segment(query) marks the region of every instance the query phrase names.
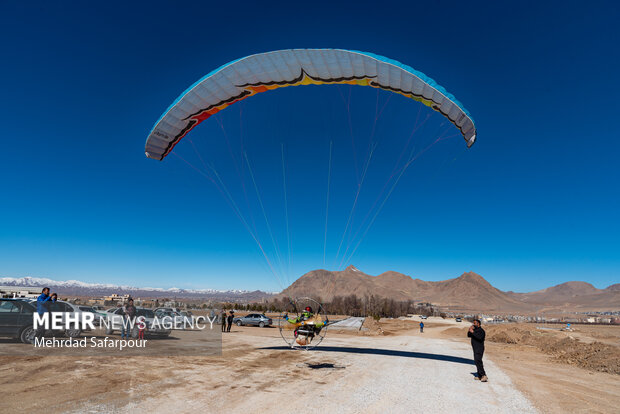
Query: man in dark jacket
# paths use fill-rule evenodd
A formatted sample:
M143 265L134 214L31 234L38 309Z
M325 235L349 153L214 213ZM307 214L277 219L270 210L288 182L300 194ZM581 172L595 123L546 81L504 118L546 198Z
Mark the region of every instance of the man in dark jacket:
M52 300L51 296L49 295L50 289L47 287L43 287L41 295L37 299L37 313L41 316L50 311L49 306ZM45 331L45 326L41 325L37 327L35 337L40 338L44 337Z
M227 320L227 315L225 310L223 309L220 316L221 318L221 330L222 332L226 332Z
M228 316L227 320L228 324L227 325L227 332L230 332L233 322L234 316L234 311L231 310Z
M133 329L133 322L136 315L136 307L134 306L133 299L129 298L127 305L123 309L123 319L121 329L121 340L126 336L128 340L131 336L131 333Z
M482 359L484 353L484 349L485 331L481 327L481 323L479 319L475 319L472 326L469 329L467 336L471 338L471 344L473 349L474 357L474 361L476 365L477 369L477 377L474 378L483 382L487 382L488 380L484 368Z

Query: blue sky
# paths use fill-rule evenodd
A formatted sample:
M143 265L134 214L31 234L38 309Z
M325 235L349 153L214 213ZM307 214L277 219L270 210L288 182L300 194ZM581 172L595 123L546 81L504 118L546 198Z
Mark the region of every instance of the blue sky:
M0 156L0 276L32 276L157 287L279 289L306 271L325 267L333 270L352 263L370 275L393 269L426 280L443 280L473 270L503 290L529 291L570 280L585 280L600 288L620 281L620 173L617 160L620 144L617 125L620 89L619 9L614 2L513 3L435 2L322 4L299 7L273 2L270 6L196 2L107 3L96 7L67 2L1 2L0 7L0 114L3 146ZM379 142L351 227L364 233L362 222L391 172L418 114L431 115L424 130L416 134L418 149L444 131L440 117L416 103L375 89L344 86L289 88L248 99L200 125L191 135L200 152L216 166L247 219L254 223L268 256L275 263L278 258L240 153L248 155L281 259L276 279L251 237L217 189L180 158L197 165L188 142L180 142L174 155L159 163L144 156L144 142L155 120L184 89L209 71L236 58L265 51L308 47L330 47L369 51L401 61L430 76L456 96L475 117L479 141L468 151L459 137L434 146L408 169L350 260L335 257L355 194L355 165L367 159L369 142ZM326 187L330 141L333 155L328 241L324 246ZM288 211L283 209L282 147L285 154ZM385 104L385 109L375 125L372 116ZM355 246L350 233L342 244ZM289 233L283 215L289 213Z

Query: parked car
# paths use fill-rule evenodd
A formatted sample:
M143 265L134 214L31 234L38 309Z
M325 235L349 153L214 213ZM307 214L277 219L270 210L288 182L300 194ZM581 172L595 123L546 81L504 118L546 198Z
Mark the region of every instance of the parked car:
M95 307L81 305L77 307L81 310L79 311L92 313L96 316L95 317L94 321L95 325L100 326L101 324L101 319L105 318L107 315L105 312L95 309Z
M171 330L163 327L161 323L157 326L155 326L155 314L152 309L142 308L136 308L136 317L145 317L146 330L144 335L156 335L162 337L170 336ZM109 315L110 324L106 328L106 335L110 335L119 330L123 321L122 308L114 308L107 311ZM138 329L137 324L134 324L134 328L131 333L131 337L136 338L138 337ZM118 329L114 329L114 327L119 327Z
M179 309L171 307L159 307L154 309L154 312L162 311L167 312L179 312Z
M428 316L424 315L421 315L420 318L423 319L428 319Z
M7 337L11 337L19 340L24 343L32 343L36 332L33 328L33 314L37 309L29 302L17 299L0 299L0 336Z
M456 318L456 320L455 318L456 322L462 322L462 318Z
M181 316L189 320L189 321L193 321L194 319L194 317L191 311L182 311L180 312L179 312Z
M63 316L62 320L64 323L64 314L71 313L85 313L85 311L81 310L79 305L72 304L71 302L59 301L53 302L48 302L49 310L53 313L61 313ZM80 336L83 331L81 328L72 328L65 330L59 331L59 333L64 334L69 337L74 338ZM30 302L36 309L36 299L31 299ZM97 322L98 318L95 318L95 325ZM88 329L84 329L85 331Z
M241 326L248 325L263 327L272 325L272 319L267 317L262 314L251 314L241 317L234 318L233 321L237 326Z
M184 318L180 313L175 311L167 310L171 308L160 308L155 311L155 316L162 320L167 324L172 324L172 328L181 330L185 329Z

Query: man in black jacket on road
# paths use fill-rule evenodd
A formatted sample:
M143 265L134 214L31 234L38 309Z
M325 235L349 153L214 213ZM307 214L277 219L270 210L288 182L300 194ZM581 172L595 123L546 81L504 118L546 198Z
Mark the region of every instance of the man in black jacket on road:
M467 336L470 337L474 355L474 361L476 365L477 369L477 377L474 378L483 382L487 382L488 380L484 368L482 359L484 353L484 349L485 331L481 327L481 323L479 319L475 319L472 326L469 329Z

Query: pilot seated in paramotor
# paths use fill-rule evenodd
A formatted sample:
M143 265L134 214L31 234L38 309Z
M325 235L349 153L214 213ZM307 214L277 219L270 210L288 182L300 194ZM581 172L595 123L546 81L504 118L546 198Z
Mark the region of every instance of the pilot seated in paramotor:
M283 318L295 326L294 334L296 343L301 346L309 346L316 335L318 335L327 322L327 320L323 321L319 314L314 314L311 307L307 306L304 310L298 317L291 319L287 316L289 315L284 313Z

